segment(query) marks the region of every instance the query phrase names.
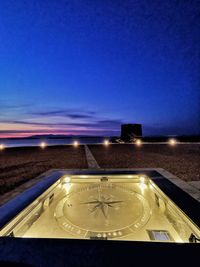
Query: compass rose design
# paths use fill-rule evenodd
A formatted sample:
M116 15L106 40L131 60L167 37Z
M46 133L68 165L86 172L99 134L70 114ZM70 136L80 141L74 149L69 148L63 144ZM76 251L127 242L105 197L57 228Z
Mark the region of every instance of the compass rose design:
M91 213L94 213L96 211L101 211L105 218L107 218L108 214L108 209L110 208L114 208L115 206L115 204L123 203L125 201L119 200L113 201L112 202L111 197L107 197L103 195L100 195L98 199L95 199L91 201L81 203L79 204L86 205L90 205L93 207L90 210Z
M76 185L75 183L73 190L69 194L59 201L56 207L55 214L56 219L60 227L65 231L71 234L82 238L101 237L110 239L121 238L130 234L139 229L147 223L151 215L151 210L149 205L145 198L134 189L132 185L124 185L120 183L104 183L100 182L100 183L81 185Z

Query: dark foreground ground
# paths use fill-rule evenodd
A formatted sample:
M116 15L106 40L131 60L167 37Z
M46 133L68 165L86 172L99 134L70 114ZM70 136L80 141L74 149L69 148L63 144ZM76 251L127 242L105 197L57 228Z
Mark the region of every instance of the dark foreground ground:
M58 267L63 266L71 267L78 266L88 266L86 267L103 266L141 266L176 266L172 263L178 262L180 266L196 266L192 263L198 262L199 252L199 245L189 243L181 244L171 243L126 241L86 240L64 239L20 238L4 237L0 239L0 266L26 267L41 266L47 267L54 266ZM161 264L156 264L158 262Z
M128 145L110 145L106 147L102 145L90 145L89 147L94 156L101 168L163 168L169 171L186 181L191 181L200 180L200 144L179 145L172 147L168 145L160 145L156 144L152 145L143 145L140 147L130 144ZM88 167L83 146L76 147L68 146L55 146L42 149L38 147L16 148L8 148L0 152L0 194L3 194L9 191L23 183L35 177L48 170L57 168L74 169L86 168Z

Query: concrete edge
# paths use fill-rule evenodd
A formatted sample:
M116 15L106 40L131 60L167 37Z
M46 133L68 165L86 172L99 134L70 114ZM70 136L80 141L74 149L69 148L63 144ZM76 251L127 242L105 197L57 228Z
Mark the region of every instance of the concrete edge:
M39 196L45 192L59 180L62 175L60 172L53 172L47 176L43 179L31 187L30 187L19 194L15 197L10 199L6 204L0 207L1 220L0 221L0 229L5 225L13 218L16 216L23 210L36 200Z
M121 171L119 172L126 171L156 171L181 189L192 197L199 202L200 202L200 193L198 189L169 172L162 168L121 168L117 169L105 168L94 169L90 168L85 168L87 169L53 169L49 170L30 180L24 183L18 187L0 196L0 206L4 205L6 203L11 199L15 197L23 192L27 189L33 186L42 180L47 176L51 174L56 171L58 171L62 173L62 175L67 174L65 173L73 174L77 172L80 174L85 174L89 172L94 173L94 174L99 172L100 171L105 171L114 172Z
M34 178L33 178L13 189L0 196L0 207L10 200L11 199L15 197L23 192L27 189L33 186L44 179L44 177L45 177L51 174L56 170L52 169L51 169L39 175Z
M199 202L200 202L200 191L193 186L186 182L187 181L182 180L178 177L166 170L162 168L121 168L117 169L105 168L96 169L96 170L87 168L89 169L72 170L74 169L69 170L65 169L59 170L60 171L64 174L67 172L69 173L70 171L73 175L73 173L78 171L81 174L85 174L88 172L97 173L101 171L115 172L119 171L121 172L126 171L155 171L157 172L175 185L177 186L189 195Z
M153 170L155 170L161 174L163 176L171 182L180 188L185 192L191 196L192 197L199 202L200 202L200 191L193 186L186 182L182 180L168 171L162 168L156 168Z

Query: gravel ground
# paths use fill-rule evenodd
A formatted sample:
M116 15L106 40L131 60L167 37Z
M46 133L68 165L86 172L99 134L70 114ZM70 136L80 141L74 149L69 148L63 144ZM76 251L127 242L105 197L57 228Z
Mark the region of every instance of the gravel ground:
M200 181L200 144L185 144L177 145L173 147L168 145L153 144L143 145L139 147L135 145L119 145L110 145L107 147L100 145L90 145L89 147L93 155L101 168L161 168L165 169L170 172L182 179L186 181Z
M140 147L133 145L110 145L106 147L102 145L90 145L89 147L94 156L101 168L164 168L185 181L200 181L200 145L178 145L174 147L170 147L167 145L143 145ZM0 152L0 194L3 194L31 179L50 169L60 168L73 169L88 168L83 145L76 148L71 146L53 146L42 149L38 147L8 148Z
M43 149L39 147L8 148L0 152L0 194L2 194L39 175L44 172L50 169L59 168L74 169L83 168L87 168L87 163L83 146L78 147L66 146L54 146Z

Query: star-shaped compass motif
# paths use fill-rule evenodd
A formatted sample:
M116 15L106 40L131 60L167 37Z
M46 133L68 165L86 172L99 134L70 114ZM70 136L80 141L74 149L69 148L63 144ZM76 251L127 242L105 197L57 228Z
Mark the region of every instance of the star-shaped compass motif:
M101 197L100 195L98 199L95 199L91 201L80 203L83 204L88 204L93 206L91 210L89 211L92 213L96 211L101 210L105 218L107 218L108 208L113 208L115 205L116 204L124 202L125 201L118 200L112 201L114 200L110 200L110 197L106 197L102 195Z

